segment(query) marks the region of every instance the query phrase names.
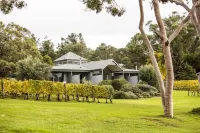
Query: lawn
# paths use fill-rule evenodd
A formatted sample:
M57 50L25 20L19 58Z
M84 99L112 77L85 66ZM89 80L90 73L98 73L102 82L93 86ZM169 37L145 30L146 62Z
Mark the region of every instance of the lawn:
M29 133L90 133L144 133L166 133L170 132L179 133L200 133L200 116L188 113L193 108L200 107L200 97L187 96L187 92L181 91L174 91L174 112L175 118L171 119L165 118L161 116L163 111L162 110L161 101L159 97L147 99L131 100L114 100L114 104L96 103L58 102L36 101L30 101L7 99L0 99L0 132L3 133ZM103 102L106 100L100 100Z

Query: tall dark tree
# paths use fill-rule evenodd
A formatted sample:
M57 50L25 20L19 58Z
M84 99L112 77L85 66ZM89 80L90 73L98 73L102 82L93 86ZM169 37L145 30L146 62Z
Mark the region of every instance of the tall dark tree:
M55 60L56 56L56 53L54 49L54 45L52 41L49 39L45 38L44 42L43 40L42 43L40 45L39 51L40 50L42 56L45 57L43 56L47 56L51 57L51 60Z
M83 57L88 58L89 52L90 51L87 47L84 41L82 34L80 32L78 35L74 33L72 33L66 38L61 38L61 43L59 43L57 49L58 49L57 53L57 57L59 57L69 52L73 52Z

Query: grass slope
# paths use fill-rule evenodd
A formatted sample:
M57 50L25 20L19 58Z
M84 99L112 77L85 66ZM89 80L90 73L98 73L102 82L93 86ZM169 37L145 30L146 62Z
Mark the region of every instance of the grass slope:
M164 118L161 116L163 113L160 98L156 98L135 100L114 100L114 104L94 103L54 102L30 101L18 100L4 99L6 100L0 99L0 132L5 133L9 132L14 133L59 133L128 133L138 133L136 132L145 133L167 133L171 132L182 133L200 133L200 116L188 113L193 108L200 107L200 97L187 96L187 92L178 91L174 91L174 109L175 119L170 119ZM103 103L106 100L102 100Z

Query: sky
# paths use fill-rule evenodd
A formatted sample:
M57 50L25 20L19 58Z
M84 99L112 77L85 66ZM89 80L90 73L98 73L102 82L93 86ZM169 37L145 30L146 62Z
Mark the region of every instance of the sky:
M78 0L25 0L28 5L27 7L21 10L14 9L10 14L6 15L0 14L0 20L7 24L13 22L17 24L30 30L37 37L42 41L46 36L53 41L56 47L59 42L61 42L61 37L65 38L71 33L82 33L85 41L88 47L94 49L102 43L105 43L113 46L119 48L125 47L130 40L139 30L138 28L140 17L139 7L138 0L117 0L119 5L120 5L126 9L125 14L121 17L114 17L104 11L99 14L94 13L96 12L86 10L85 5ZM163 18L169 16L173 10L182 13L186 11L183 8L170 3L171 4L161 5L161 14ZM155 18L149 0L144 1L145 15L145 21L151 20L155 22Z

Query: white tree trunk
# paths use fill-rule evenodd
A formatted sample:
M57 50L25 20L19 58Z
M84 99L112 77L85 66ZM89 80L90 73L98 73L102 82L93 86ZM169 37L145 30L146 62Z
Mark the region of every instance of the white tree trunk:
M139 0L140 10L140 16L141 14L140 23L140 30L144 38L144 41L148 49L150 54L149 54L153 65L156 72L156 76L158 81L161 93L161 96L164 109L164 113L166 117L174 118L173 117L173 94L174 76L173 65L172 61L170 45L171 41L173 41L179 33L184 26L184 24L188 22L191 15L192 14L194 13L194 10L197 5L193 6L188 15L182 22L178 27L169 37L169 40L167 36L165 27L160 14L159 1L160 0L153 0L154 11L155 15L160 31L161 45L162 43L164 57L165 61L166 71L167 74L166 79L166 86L164 86L163 80L159 69L158 64L155 57L153 49L149 40L145 33L144 28L143 30L144 20L144 11L142 1L144 0ZM175 0L170 0L173 1Z
M173 92L174 76L172 60L170 48L170 42L168 40L165 27L160 14L159 1L160 0L153 0L154 10L155 16L160 30L161 40L163 41L161 41L163 48L163 52L165 60L166 71L167 75L166 77L165 98L165 116L173 118Z
M161 97L162 103L164 110L165 113L165 88L161 73L156 59L155 56L153 48L143 28L144 22L144 11L143 7L142 0L139 0L140 12L141 17L140 18L140 23L139 28L143 36L145 45L147 46L149 52L149 56L151 60L153 66L155 70L156 76L159 86Z

